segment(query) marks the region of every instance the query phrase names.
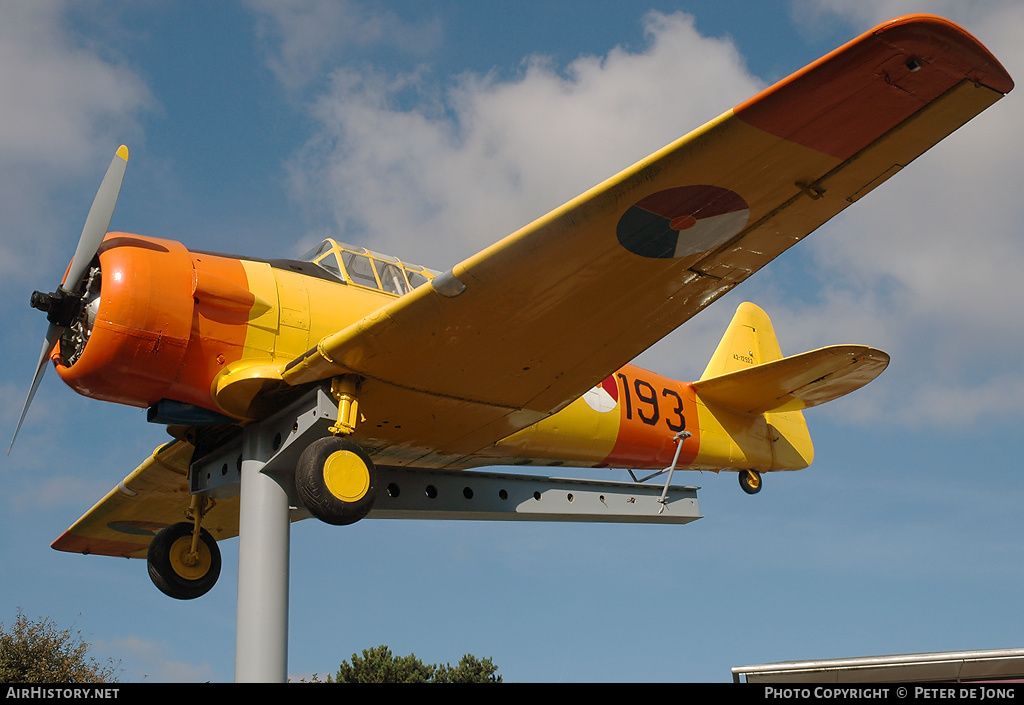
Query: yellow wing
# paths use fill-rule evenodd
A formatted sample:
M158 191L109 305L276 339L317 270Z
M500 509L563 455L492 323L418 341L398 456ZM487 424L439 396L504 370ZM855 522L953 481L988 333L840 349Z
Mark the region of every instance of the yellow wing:
M1010 91L1013 82L987 50L964 30L941 18L917 15L885 23L455 267L423 287L325 339L282 371L286 382L298 385L350 372L363 378L359 407L378 421L363 440L373 448L406 447L390 461L448 464L558 410L667 334Z
M151 540L161 528L186 520L184 512L190 505L188 472L194 449L190 442L174 441L159 448L51 545L54 549L71 552L138 558L145 558ZM203 526L218 540L238 535L238 497L217 500L204 518Z

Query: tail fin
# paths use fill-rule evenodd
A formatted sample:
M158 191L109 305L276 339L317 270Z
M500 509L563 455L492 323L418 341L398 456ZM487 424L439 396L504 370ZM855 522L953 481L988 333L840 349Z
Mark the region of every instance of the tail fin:
M767 314L759 307L746 301L739 306L732 320L700 379L704 380L783 358L771 321Z
M714 415L724 418L728 411L748 417L763 415L771 448L772 469L794 469L807 466L813 457L813 446L801 410L836 399L865 385L879 375L888 364L889 356L881 351L857 345L832 346L790 357L783 357L770 320L763 310L749 302L741 304L700 380L692 384L698 397ZM738 431L728 434L734 444L755 446Z
M833 400L862 387L882 373L889 361L887 353L866 346L852 345L833 346L783 358L770 320L763 310L750 303L743 303L739 308L703 375L693 386L702 399L744 414L797 411Z

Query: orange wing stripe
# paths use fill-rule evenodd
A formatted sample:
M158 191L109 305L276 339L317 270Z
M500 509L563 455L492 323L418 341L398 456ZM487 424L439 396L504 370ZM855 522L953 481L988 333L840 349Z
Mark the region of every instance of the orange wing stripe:
M994 56L970 34L949 20L927 15L914 15L891 20L857 38L735 108L735 114L748 123L771 134L844 160L849 158L952 87L965 80L976 81L1004 94L1013 89L1012 79Z

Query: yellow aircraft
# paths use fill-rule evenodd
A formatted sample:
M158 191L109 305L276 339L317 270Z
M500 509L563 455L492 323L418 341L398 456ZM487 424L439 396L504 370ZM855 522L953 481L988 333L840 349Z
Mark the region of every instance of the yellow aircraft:
M239 534L238 497L206 490L193 469L237 438L245 427L265 419L313 389L327 390L338 410L329 432L307 445L294 465L295 498L314 516L333 524L349 524L371 513L380 488L377 468L451 469L513 465L737 471L744 491L756 493L766 472L803 469L812 461L812 445L802 411L860 388L881 373L889 360L884 352L858 345L835 346L784 358L767 315L751 303L741 305L700 380L682 383L627 363L1011 90L1013 81L988 50L959 26L935 16L914 15L884 23L444 273L329 239L301 260L265 260L194 251L172 241L107 230L129 155L120 147L98 192L70 267L55 293L33 293L32 306L47 313L50 324L18 428L49 362L72 389L90 397L148 409L150 421L167 424L172 437L52 544L59 551L146 558L156 586L175 598L194 598L210 589L221 567L216 541Z

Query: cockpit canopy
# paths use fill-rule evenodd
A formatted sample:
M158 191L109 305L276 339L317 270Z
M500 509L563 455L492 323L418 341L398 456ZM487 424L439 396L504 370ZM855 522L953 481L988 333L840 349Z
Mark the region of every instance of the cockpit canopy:
M328 238L317 247L299 258L304 261L313 262L345 282L398 295L407 293L434 278L440 273L415 264L404 262L395 257L374 252L362 247L347 244Z

